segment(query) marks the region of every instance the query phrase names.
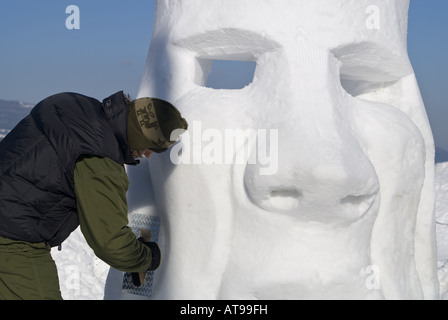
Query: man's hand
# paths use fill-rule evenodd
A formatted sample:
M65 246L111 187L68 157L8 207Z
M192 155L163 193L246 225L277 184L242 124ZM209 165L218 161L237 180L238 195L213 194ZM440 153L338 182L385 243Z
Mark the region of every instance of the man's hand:
M132 279L134 286L139 287L144 284L146 273L148 271L153 271L157 269L160 265L161 258L161 254L159 246L155 242L151 242L151 234L149 230L143 230L143 228L140 232L140 237L137 239L150 248L151 252L151 264L146 272L138 272L132 273Z

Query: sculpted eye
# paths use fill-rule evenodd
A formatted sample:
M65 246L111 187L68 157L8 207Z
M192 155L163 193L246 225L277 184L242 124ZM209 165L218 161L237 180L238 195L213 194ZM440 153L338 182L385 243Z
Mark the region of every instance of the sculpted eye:
M211 67L210 73L206 76L205 87L215 89L242 89L253 82L256 68L256 62L250 61L226 60L211 60L207 62Z
M277 50L281 46L276 42L271 40L260 34L246 30L227 28L228 29L213 30L200 34L190 36L176 41L176 45L194 53L195 59L195 73L194 80L196 84L205 87L215 89L241 89L252 83L255 77L257 62L260 56L272 51Z
M340 61L340 78L341 84L347 93L355 97L367 100L382 102L388 102L397 91L397 87L400 81L406 76L412 73L412 69L407 59L399 56L397 54L374 43L365 42L357 44L344 46L333 50L333 54Z

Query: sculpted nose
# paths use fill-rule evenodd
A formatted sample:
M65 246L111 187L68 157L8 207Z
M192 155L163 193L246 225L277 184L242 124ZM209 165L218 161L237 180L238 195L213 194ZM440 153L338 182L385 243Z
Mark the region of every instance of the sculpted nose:
M378 179L372 166L360 150L348 150L338 155L330 148L325 150L333 156L322 157L322 153L315 149L302 150L302 154L294 147L280 146L278 168L277 173L270 175L260 175L260 166L256 164L246 166L244 178L245 189L250 200L257 206L268 212L286 214L300 219L330 221L343 219L351 221L361 218L373 205L379 190Z

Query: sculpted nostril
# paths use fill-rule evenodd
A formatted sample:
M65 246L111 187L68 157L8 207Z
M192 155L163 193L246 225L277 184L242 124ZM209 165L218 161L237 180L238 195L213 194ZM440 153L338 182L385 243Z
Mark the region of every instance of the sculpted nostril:
M360 195L358 196L350 195L340 200L340 203L343 205L359 205L365 203L369 203L373 201L374 199L374 195Z
M272 190L270 194L271 198L293 198L298 199L302 197L304 197L303 196L302 192L301 192L294 188L295 189L278 189Z
M375 202L378 192L373 194L368 194L356 196L354 195L349 195L339 201L344 211L351 214L354 217L361 217L372 207Z
M303 196L302 192L294 188L277 188L271 190L267 195L261 202L261 206L266 210L271 211L291 211L297 209Z

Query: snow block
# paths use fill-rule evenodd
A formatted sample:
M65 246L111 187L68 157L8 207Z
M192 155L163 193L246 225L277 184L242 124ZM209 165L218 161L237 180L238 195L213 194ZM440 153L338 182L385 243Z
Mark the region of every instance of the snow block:
M174 104L191 125L181 141L164 154L153 156L147 165L139 166L131 178L131 183L145 177L150 190L145 197L129 204L137 210L160 216L165 223L160 235L165 261L158 273L157 291L151 298L158 299L432 299L439 297L434 210L434 143L425 108L407 50L407 28L409 0L237 0L157 0L151 45L138 96L162 98ZM247 85L215 89L207 84L214 60L246 61L256 63L255 71Z

